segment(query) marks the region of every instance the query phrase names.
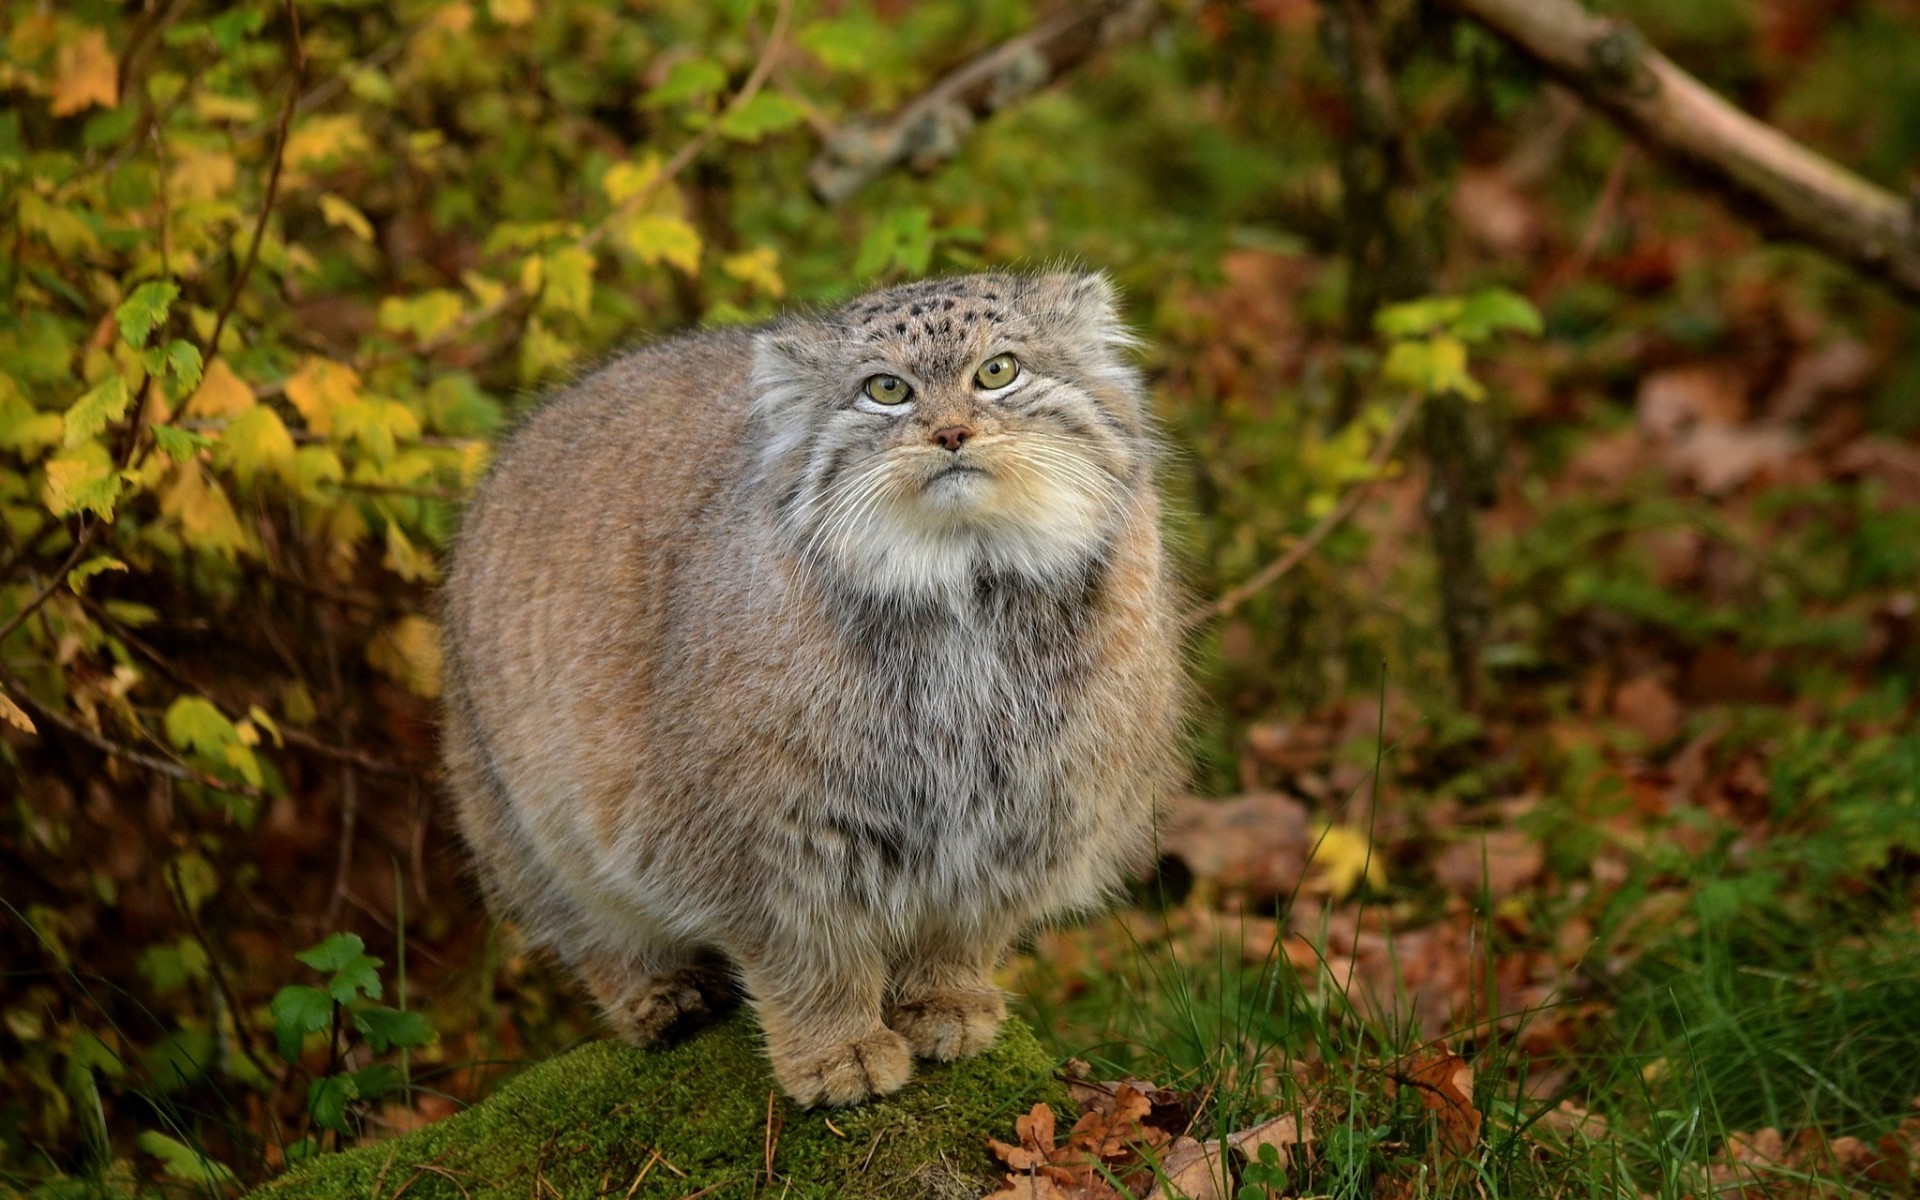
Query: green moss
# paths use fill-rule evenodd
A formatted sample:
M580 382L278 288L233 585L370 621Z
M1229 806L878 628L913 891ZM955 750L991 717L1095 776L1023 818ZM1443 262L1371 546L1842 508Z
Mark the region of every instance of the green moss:
M771 1103L774 1149L771 1178L765 1165L773 1082L752 1018L743 1013L675 1047L643 1052L610 1042L592 1043L520 1074L472 1109L404 1138L333 1155L301 1167L254 1194L280 1198L412 1200L599 1196L666 1197L759 1195L846 1200L981 1196L997 1173L983 1143L987 1135L1010 1138L1014 1117L1042 1099L1059 1107L1066 1099L1047 1056L1024 1025L1010 1020L986 1055L950 1066L920 1064L906 1089L885 1101L842 1110L802 1110L776 1094Z

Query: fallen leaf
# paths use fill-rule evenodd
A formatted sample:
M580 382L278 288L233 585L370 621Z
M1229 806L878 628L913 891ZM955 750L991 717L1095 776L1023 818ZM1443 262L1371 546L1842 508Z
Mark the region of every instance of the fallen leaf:
M1478 1141L1481 1119L1472 1099L1474 1076L1472 1067L1465 1059L1437 1045L1431 1053L1415 1059L1402 1078L1415 1088L1423 1106L1435 1115L1439 1129L1441 1148L1457 1159L1472 1153Z
M1664 685L1653 676L1640 676L1623 684L1615 690L1611 705L1613 719L1637 734L1651 745L1660 745L1670 741L1679 733L1683 716L1681 707Z
M1300 801L1279 793L1254 793L1227 800L1187 799L1177 803L1162 836L1162 850L1184 862L1195 876L1262 897L1288 894L1299 884L1314 848L1308 810Z
M1147 1195L1145 1200L1169 1200L1174 1197L1190 1200L1225 1200L1228 1194L1223 1188L1226 1172L1220 1141L1215 1140L1202 1143L1190 1138L1181 1138L1172 1143L1161 1157L1159 1163L1159 1178Z
M1437 880L1453 894L1475 898L1484 893L1496 902L1515 894L1538 877L1544 868L1545 858L1542 848L1524 832L1512 829L1496 829L1455 843L1445 848L1435 859L1433 869Z

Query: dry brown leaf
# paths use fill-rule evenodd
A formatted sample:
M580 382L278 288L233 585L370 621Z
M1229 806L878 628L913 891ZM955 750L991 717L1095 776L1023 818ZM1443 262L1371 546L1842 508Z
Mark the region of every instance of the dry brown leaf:
M1481 1116L1473 1104L1473 1068L1465 1059L1437 1045L1432 1052L1416 1058L1402 1077L1415 1088L1424 1107L1434 1114L1439 1128L1441 1148L1457 1159L1472 1153L1478 1142Z
M1484 893L1496 901L1510 897L1540 876L1545 866L1545 852L1531 837L1516 829L1495 829L1450 845L1435 858L1433 868L1437 881L1456 895L1476 897Z
M1226 1140L1230 1147L1246 1156L1249 1160L1257 1159L1261 1146L1271 1145L1283 1153L1293 1147L1313 1142L1315 1138L1311 1131L1302 1132L1297 1115L1286 1114L1229 1135Z
M1188 799L1177 803L1161 840L1164 851L1181 859L1198 877L1217 881L1221 886L1265 896L1286 894L1294 889L1304 872L1315 845L1307 808L1300 801L1279 793L1255 793L1223 801Z
M1202 1143L1190 1138L1180 1138L1173 1142L1160 1158L1158 1179L1146 1196L1146 1200L1167 1200L1171 1197L1181 1197L1185 1200L1225 1200L1228 1193L1224 1190L1225 1168L1221 1145L1218 1140Z
M1682 709L1671 693L1659 680L1651 676L1642 676L1622 684L1614 693L1611 705L1613 719L1638 734L1650 744L1659 745L1670 741L1679 733L1683 715Z

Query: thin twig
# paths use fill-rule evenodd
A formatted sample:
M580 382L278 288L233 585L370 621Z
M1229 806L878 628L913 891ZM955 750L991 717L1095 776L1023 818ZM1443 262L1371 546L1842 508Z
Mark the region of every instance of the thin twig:
M0 681L18 698L20 703L58 729L108 755L177 780L194 783L207 788L256 800L265 800L264 793L249 785L219 779L199 772L183 764L154 756L104 736L73 721L32 696L21 681L4 667L0 667Z
M1377 484L1421 404L1420 398L1416 396L1406 401L1395 414L1369 461L1370 477L1351 486L1336 505L1282 555L1249 579L1210 603L1198 606L1185 615L1184 622L1191 629L1229 614L1250 598L1271 585L1308 557L1329 534L1349 517Z
M0 626L0 644L37 611L58 588L103 527L103 522L96 520L84 526L67 557L46 583L4 626Z

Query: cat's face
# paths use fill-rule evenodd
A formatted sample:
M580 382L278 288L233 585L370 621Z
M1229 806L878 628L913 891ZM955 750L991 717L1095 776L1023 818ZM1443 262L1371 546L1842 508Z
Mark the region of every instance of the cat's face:
M1137 488L1149 486L1151 444L1137 378L1122 358L1130 339L1116 318L1111 285L1100 275L1056 274L1039 276L981 275L929 281L870 294L819 317L784 322L758 335L753 376L762 473L783 532L804 560L831 568L847 583L879 591L917 591L969 585L979 572L1014 573L1038 580L1065 576L1102 551Z

